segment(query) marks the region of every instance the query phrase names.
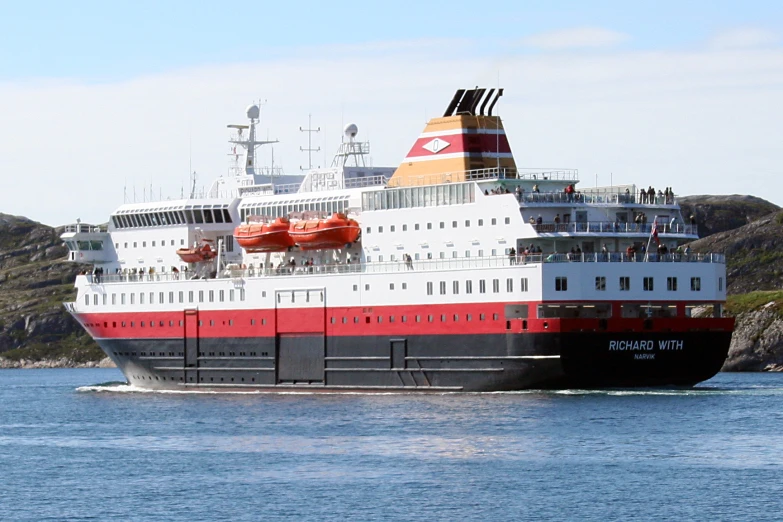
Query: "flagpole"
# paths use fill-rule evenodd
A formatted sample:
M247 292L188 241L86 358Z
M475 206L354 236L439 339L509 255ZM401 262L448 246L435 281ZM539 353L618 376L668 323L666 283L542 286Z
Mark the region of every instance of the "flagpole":
M648 242L645 253L645 261L647 261L648 260L649 252L650 245L653 238L653 231L657 232L657 215L655 215L650 235L648 239Z

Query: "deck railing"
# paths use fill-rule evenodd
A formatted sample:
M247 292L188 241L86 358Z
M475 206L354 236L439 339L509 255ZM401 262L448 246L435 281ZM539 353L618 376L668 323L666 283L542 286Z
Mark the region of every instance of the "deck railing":
M571 222L569 223L549 223L535 224L534 227L537 232L542 234L553 233L582 234L589 234L593 233L604 234L608 233L629 234L648 234L652 233L652 223L643 224L611 222ZM697 235L697 226L678 223L673 224L669 223L658 223L657 227L658 233L662 235L667 234Z
M289 265L273 268L227 268L219 273L206 276L192 272L140 274L124 274L84 275L90 284L203 280L212 279L239 279L261 277L361 273L392 273L412 271L432 271L475 268L491 268L548 263L643 263L652 262L675 263L725 263L725 255L716 253L700 254L637 254L630 256L624 253L614 252L606 254L598 253L564 254L559 253L443 259L417 260L407 263L401 261L377 263L316 265L310 266Z
M519 202L523 205L554 204L563 204L574 205L581 204L604 205L647 205L651 206L676 205L676 200L674 196L658 196L646 200L642 202L638 196L622 192L604 191L596 193L586 193L576 192L569 195L562 191L555 192L524 192L516 195Z

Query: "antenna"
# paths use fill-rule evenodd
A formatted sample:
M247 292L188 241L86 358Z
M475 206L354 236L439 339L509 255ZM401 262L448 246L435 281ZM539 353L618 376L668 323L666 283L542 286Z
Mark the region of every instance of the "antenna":
M190 199L194 199L195 197L196 185L197 175L195 171L193 171L191 175L191 184L192 186L190 196L189 200Z
M300 126L300 132L306 132L308 135L308 146L306 149L300 146L300 152L308 152L308 170L312 169L312 153L321 151L320 147L316 148L312 148L312 134L320 132L320 127L313 129L312 126L312 121L311 114L308 114L308 128L305 129ZM300 166L300 170L305 170L304 168Z

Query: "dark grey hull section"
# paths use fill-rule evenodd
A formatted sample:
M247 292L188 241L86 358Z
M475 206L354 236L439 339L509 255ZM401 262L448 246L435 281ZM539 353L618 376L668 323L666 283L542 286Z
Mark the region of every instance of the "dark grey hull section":
M99 344L124 373L130 383L143 388L172 390L351 391L412 391L421 392L468 391L504 391L545 388L577 388L689 386L710 378L719 371L728 352L732 332L702 332L680 333L604 333L411 336L407 338L372 336L327 338L321 335L296 335L273 338L184 339L101 339Z

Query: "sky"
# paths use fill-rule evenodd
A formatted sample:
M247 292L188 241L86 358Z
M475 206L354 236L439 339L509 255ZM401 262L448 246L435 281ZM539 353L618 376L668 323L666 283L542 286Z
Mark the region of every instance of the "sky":
M281 142L274 146L274 164L294 173L307 164L307 135L298 130L311 122L322 131L313 136L314 166L328 165L346 123L357 123L360 139L370 140L373 165L397 166L429 119L441 115L456 89L477 86L505 88L499 107L518 167L578 168L582 186L632 183L673 188L676 194L753 194L783 206L783 3L774 1L498 1L484 4L466 1L326 2L267 2L236 0L232 3L163 1L107 2L0 1L0 182L0 210L55 226L76 221L103 223L121 203L150 197L179 198L193 169L200 187L227 173L227 123L244 123L247 105L262 102L260 134ZM261 163L272 163L271 147L261 153Z

